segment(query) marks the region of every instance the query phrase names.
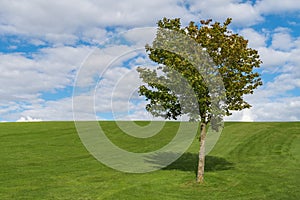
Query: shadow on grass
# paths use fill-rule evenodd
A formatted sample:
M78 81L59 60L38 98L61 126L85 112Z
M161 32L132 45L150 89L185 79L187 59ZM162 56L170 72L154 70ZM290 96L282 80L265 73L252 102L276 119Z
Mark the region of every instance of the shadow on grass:
M174 162L167 166L162 168L164 170L176 170L197 172L198 160L198 154L189 153L185 153ZM214 156L206 156L205 159L205 170L206 172L211 171L216 171L227 170L232 169L234 164L230 162L223 158ZM162 166L163 160L162 162L162 158L168 158L176 156L176 154L172 153L164 153L163 155L161 154L153 156L146 161L150 163L151 163L158 167Z

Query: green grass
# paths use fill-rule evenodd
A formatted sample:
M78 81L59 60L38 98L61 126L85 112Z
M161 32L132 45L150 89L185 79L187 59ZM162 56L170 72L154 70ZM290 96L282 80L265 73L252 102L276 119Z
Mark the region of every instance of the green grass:
M0 123L0 199L115 199L160 199L237 199L241 200L246 199L300 199L300 123L296 122L276 123L226 123L220 139L211 153L207 156L205 182L202 186L195 183L195 170L197 159L198 143L196 139L188 151L178 160L164 169L154 172L143 174L129 174L116 171L105 166L92 157L81 143L72 122L41 122L37 123ZM110 131L106 134L112 141L124 149L135 151L148 151L159 148L171 140L179 124L172 122L168 123L166 128L159 134L148 139L138 139L124 135L116 126L114 122L101 122L102 126L108 127Z

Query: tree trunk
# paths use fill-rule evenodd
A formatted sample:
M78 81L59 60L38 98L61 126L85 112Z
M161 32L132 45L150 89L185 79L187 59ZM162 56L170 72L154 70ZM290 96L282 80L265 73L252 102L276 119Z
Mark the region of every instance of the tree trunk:
M204 179L204 174L205 156L205 147L206 129L206 125L205 123L201 123L201 132L199 140L200 140L199 158L198 163L197 180L198 183L203 183Z

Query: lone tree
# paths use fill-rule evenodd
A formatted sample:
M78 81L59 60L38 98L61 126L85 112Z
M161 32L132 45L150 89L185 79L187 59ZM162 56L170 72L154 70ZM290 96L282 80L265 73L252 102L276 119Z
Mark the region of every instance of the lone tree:
M252 106L243 99L245 94L252 94L254 89L263 84L258 73L252 70L260 67L261 61L257 51L248 47L248 41L241 36L233 33L227 28L231 21L230 17L222 24L208 20L201 20L199 25L191 21L187 27L181 27L181 23L179 18L173 19L164 18L158 22L158 29L162 29L179 32L194 41L209 55L222 79L224 85L225 95L225 101L219 101L221 113L214 113L212 107L212 94L202 76L187 58L170 51L156 48L146 45L146 50L151 60L158 64L156 68L152 69L140 67L137 69L144 84L139 87L139 94L146 97L146 101L150 101L146 106L146 110L150 112L155 116L160 116L169 119L177 119L179 115L189 114L190 120L198 120L200 124L200 145L197 176L197 182L201 183L204 179L205 143L207 128L209 122L213 129L218 129L218 123L214 123L215 119L221 119L225 115L231 115L231 110L241 110ZM190 109L184 109L179 100L184 94L184 92L175 93L163 84L173 77L169 75L177 71L181 76L185 78L191 87L196 96L198 106L198 116L192 115ZM158 32L156 38L153 42L153 46L158 39L163 42L165 38Z

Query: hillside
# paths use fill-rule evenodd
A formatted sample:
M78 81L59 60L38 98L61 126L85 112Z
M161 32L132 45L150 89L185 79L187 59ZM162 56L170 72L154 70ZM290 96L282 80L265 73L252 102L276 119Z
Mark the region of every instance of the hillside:
M119 172L109 168L99 162L90 155L82 144L77 134L73 122L37 122L33 123L0 123L0 199L136 199L179 199L271 199L300 199L300 122L247 123L227 122L220 139L211 153L207 156L206 163L205 185L199 185L195 184L195 168L197 160L198 143L197 138L187 152L178 160L166 168L155 172L143 174L131 174ZM108 136L112 141L122 148L132 151L150 151L165 145L174 135L179 123L169 122L160 134L147 139L138 139L122 134L113 122L101 122L101 126L109 128ZM148 122L138 122L143 126Z

